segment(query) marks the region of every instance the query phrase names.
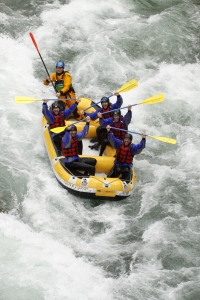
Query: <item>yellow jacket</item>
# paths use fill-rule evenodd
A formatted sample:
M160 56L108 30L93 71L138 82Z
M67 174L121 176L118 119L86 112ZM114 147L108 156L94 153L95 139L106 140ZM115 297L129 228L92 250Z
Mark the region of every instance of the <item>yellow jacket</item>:
M66 72L59 75L55 73L52 73L50 76L53 82L56 83L56 81L62 80L64 81L63 83L64 87L60 90L61 95L62 96L58 98L65 98L64 94L65 94L69 91L71 86L72 86L72 79L71 75L67 72L65 71ZM50 83L48 79L44 79L44 85L49 85ZM73 97L75 96L75 94L75 93L73 93L74 95L69 95ZM71 94L72 91L70 91L70 94Z
M55 73L50 74L51 79L55 84L56 87L56 82L63 80L60 87L60 89L63 84L63 88L58 91L60 94L60 96L58 98L61 100L66 98L70 98L74 100L65 100L61 101L64 102L65 108L66 109L76 102L75 101L76 96L75 92L72 86L72 79L71 75L67 72L66 71L60 75ZM85 117L83 116L85 115L81 115L80 111L76 108L73 112L73 115L76 120L80 120ZM49 85L50 83L51 82L47 79L44 79L44 85Z

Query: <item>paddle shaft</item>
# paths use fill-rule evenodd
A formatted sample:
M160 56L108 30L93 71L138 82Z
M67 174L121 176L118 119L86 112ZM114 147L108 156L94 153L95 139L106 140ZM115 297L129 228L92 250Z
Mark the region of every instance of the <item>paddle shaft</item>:
M40 101L44 101L46 99L34 98L23 96L17 96L13 99L15 99L15 103L18 104L28 104ZM50 99L46 98L47 99L50 101L71 100L76 100L76 98L62 98L64 99L54 98Z
M127 108L129 107L127 106L119 108L113 110L101 113L102 115L110 113L116 111ZM132 105L131 106L131 107L136 105L138 104L134 104Z
M29 33L33 43L40 57L44 67L46 71L49 78L51 78L49 73L47 69L43 59L40 53L39 49L32 33ZM55 86L53 82L51 80L51 83L55 91L56 92L57 92Z
M162 142L173 144L176 144L176 140L174 139L169 138L165 137L158 136L154 136L146 134L144 135L150 138L153 138ZM131 131L117 128L117 130L119 130L132 133L134 134L143 135L140 133ZM116 129L116 127L115 127L111 127L109 128Z
M93 105L88 107L83 110L84 111L88 110L88 109L93 107L100 103L101 101L102 100L99 101Z
M102 100L99 101L93 105L86 108L83 110L86 111L88 109L93 107L102 102L100 101ZM106 98L109 98L114 95L112 93L110 96L106 96Z
M141 135L141 133L137 132L135 132L127 130L114 127L112 127L110 126L111 129L120 130L120 131L129 132L135 134ZM146 133L145 136L148 136Z
M129 107L127 106L119 108L106 112L100 114L103 114L101 115L113 112L119 110L124 109ZM135 104L131 105L132 106L130 107L135 106L139 104ZM96 104L98 104L97 102ZM85 110L84 109L84 111L85 111Z
M131 107L134 106L144 104L155 104L164 100L164 95L161 99L161 95L159 98L155 98L160 95L155 95L157 96L153 96L141 102L134 104L130 105ZM122 107L109 111L110 114L112 112L126 108L130 107L128 106L123 106L125 107ZM102 115L108 113L108 112L103 112L105 113L101 113Z
M125 92L130 90L136 87L137 87L138 84L136 80L134 79L133 79L128 82L122 85L120 89L117 91L120 95L121 92ZM83 110L86 111L88 109L93 107L101 102L101 99L100 101L91 106L90 106ZM105 98L109 98L113 96L115 94L110 94L110 95Z
M78 123L86 120L86 118L84 118L71 124L69 125L74 125Z
M76 98L57 98L53 99L55 98L50 99L52 98L47 98L49 102L50 101L57 101L70 100L76 100ZM47 99L45 99L37 100L37 99L34 101L43 101Z

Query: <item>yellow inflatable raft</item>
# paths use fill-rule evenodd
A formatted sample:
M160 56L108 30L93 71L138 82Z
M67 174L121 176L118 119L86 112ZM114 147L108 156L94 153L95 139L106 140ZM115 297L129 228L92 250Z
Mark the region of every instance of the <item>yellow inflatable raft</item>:
M84 145L83 150L84 155L80 155L80 157L92 157L96 159L97 163L95 167L95 176L86 176L82 175L76 176L69 171L66 167L64 163L64 156L57 156L57 150L52 139L52 134L49 129L49 125L47 124L46 119L42 117L43 136L45 144L49 157L54 173L59 183L66 189L73 194L79 195L81 197L86 199L95 198L99 198L105 200L121 200L131 195L135 187L136 183L136 176L133 169L132 172L132 180L128 183L119 179L121 178L108 178L106 177L109 172L113 166L115 157L114 159L113 155L115 154L115 150L111 147L107 147L106 151L106 156L99 156L88 154L89 150ZM96 137L96 129L99 123L94 121L95 122L91 122L90 128L87 138ZM92 105L91 100L84 98L79 105L79 109L83 109L88 106ZM80 122L76 124L78 131L81 131L86 122ZM75 122L76 120L71 119L66 121L66 125ZM90 112L94 110L96 108L91 108ZM83 106L80 108L80 104Z
M86 111L89 113L95 112L96 110L100 108L97 104L96 106L95 104L91 99L87 98L81 98L81 102L78 104L78 108L79 110L83 110L88 107L90 106L94 106L90 108ZM86 137L88 138L92 138L96 137L96 129L99 125L99 119L95 119L97 120L91 120L90 125L90 127L88 133ZM81 122L79 122L76 124L77 130L78 132L82 131L83 128L85 124L85 121ZM71 118L70 119L66 121L66 126L77 121Z

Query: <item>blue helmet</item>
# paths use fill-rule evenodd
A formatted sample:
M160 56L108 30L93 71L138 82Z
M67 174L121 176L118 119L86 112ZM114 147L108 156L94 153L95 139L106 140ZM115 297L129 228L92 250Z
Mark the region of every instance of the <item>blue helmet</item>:
M58 67L59 68L63 68L64 70L65 66L65 63L62 61L58 61L56 64L56 69Z
M109 102L109 98L108 97L105 97L101 98L101 103L104 102L110 103Z

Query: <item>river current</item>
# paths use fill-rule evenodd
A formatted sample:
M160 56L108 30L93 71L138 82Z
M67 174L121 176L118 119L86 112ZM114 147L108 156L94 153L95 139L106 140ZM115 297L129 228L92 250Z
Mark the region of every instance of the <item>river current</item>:
M199 59L200 33L200 1L196 0L111 0L56 0L0 0L0 87L1 91L0 112L1 126L0 178L0 300L159 300L200 300L200 186L199 182L200 166L200 113L200 64ZM153 95L164 93L165 101L154 105L139 105L132 108L133 116L129 129L155 136L169 137L177 140L176 146L148 137L146 149L134 159L134 166L137 177L137 187L132 196L123 201L115 202L78 198L65 191L55 179L43 141L41 123L41 102L17 106L13 98L20 95L36 98L54 97L53 88L43 86L43 80L47 75L40 58L29 36L29 32L33 33L49 73L54 71L56 61L63 60L72 76L77 95L98 101L102 97L118 89L129 80L135 78L138 82L138 88L122 94L125 105L140 102ZM138 143L141 137L134 135L134 142Z

